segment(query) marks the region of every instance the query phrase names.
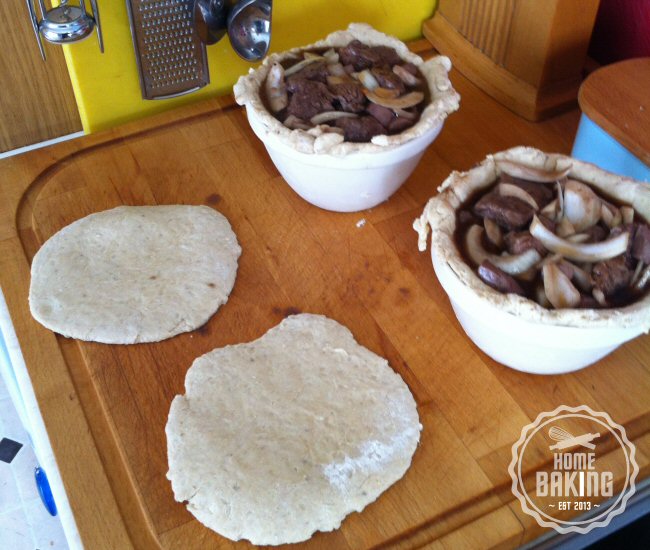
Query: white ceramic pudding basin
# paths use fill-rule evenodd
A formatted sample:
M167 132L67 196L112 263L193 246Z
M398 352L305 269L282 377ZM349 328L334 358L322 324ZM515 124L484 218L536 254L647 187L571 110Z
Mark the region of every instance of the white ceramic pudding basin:
M392 148L377 152L359 153L342 156L303 153L284 143L274 134L268 132L261 123L255 110L247 107L248 119L252 129L264 144L277 169L293 190L305 200L324 209L341 212L350 212L368 209L385 201L399 188L415 169L426 149L435 140L442 128L443 122L428 129L423 135Z
M622 328L613 327L601 328L587 328L535 323L506 312L476 296L469 287L461 283L449 266L432 253L432 261L437 278L448 295L457 319L468 336L482 351L498 362L520 371L537 374L559 374L578 370L594 363L608 354L624 343L644 332L641 326Z

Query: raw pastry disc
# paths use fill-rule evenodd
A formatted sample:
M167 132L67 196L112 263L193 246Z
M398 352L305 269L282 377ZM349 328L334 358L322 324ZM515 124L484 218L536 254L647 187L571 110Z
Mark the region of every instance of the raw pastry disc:
M348 329L325 316L302 314L289 317L254 342L218 348L196 359L185 377L186 394L174 397L166 428L170 479L176 500L185 501L190 512L203 524L231 540L247 539L257 545L275 545L306 540L316 531L330 531L338 527L349 512L360 511L405 474L417 446L422 428L413 396L400 376L391 369L386 360L357 344Z
M159 341L202 326L227 299L234 284L241 249L227 219L207 206L172 205L168 206L124 206L90 215L67 226L51 237L36 254L32 263L29 299L32 316L47 328L69 337L99 342L124 344Z

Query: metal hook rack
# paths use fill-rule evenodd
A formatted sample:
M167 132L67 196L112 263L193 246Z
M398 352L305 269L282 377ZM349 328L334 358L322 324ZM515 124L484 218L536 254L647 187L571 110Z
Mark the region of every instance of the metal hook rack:
M42 58L46 61L46 56L42 38L53 44L66 44L76 42L87 38L97 27L97 35L100 51L104 53L104 46L97 0L90 0L91 8L91 13L87 12L84 0L79 0L79 4L70 4L68 0L62 0L58 6L47 9L44 0L38 0L38 6L40 10L40 22L37 15L34 0L26 0L33 29Z

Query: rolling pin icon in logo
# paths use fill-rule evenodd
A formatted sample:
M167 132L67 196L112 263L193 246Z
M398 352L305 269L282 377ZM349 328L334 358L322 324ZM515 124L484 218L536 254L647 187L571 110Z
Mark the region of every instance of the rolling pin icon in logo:
M565 430L554 425L549 431L549 437L553 440L557 442L549 447L550 450L561 450L573 447L579 445L594 451L595 445L590 442L599 437L600 437L600 433L589 433L578 436L574 436Z

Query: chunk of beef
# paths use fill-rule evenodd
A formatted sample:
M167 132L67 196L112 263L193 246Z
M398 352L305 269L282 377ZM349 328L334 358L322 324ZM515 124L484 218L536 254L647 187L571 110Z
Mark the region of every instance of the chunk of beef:
M369 46L364 44L357 40L355 40L339 50L339 55L340 61L344 66L349 64L354 66L355 70L358 71L376 66L389 65L391 66L402 62L402 60L394 49L386 46Z
M510 254L520 254L530 249L536 249L542 256L545 255L547 251L540 241L531 235L529 231L510 231L504 237L504 241L506 248Z
M385 128L389 127L391 122L396 118L394 112L390 109L371 102L370 102L367 108L368 113L378 120Z
M518 294L523 296L524 294L523 288L520 285L514 278L497 267L488 260L484 260L478 268L478 275L484 282L493 288L501 292Z
M601 307L597 300L593 296L584 294L581 293L580 302L574 307L582 309L598 309Z
M373 116L363 116L355 118L341 118L336 121L336 126L344 130L344 140L351 142L367 142L371 140L373 136L383 134L387 131L383 127Z
M330 86L330 89L334 97L335 102L340 106L341 110L354 113L362 112L366 106L367 100L362 90L362 86L356 82L346 82Z
M405 90L405 83L388 67L374 67L371 72L379 84L382 88L398 90L400 96Z
M320 82L302 79L300 85L291 96L288 105L287 112L303 120L308 120L315 115L321 112L334 110L333 102L334 98L332 94L324 84Z
M329 73L326 62L315 61L309 64L299 71L286 78L287 87L288 91L293 92L295 87L299 86L298 82L302 80L311 80L326 83Z
M590 243L599 242L603 240L607 237L607 231L601 226L597 224L586 229L582 232L589 236L585 242Z
M625 258L621 255L609 260L603 261L595 264L592 270L592 276L595 287L601 290L605 296L611 296L622 290L629 285L632 275L632 271L626 266Z
M395 134L400 132L412 126L413 125L413 121L403 117L395 117L388 127L390 134Z
M543 208L553 200L554 194L554 189L545 183L538 182L534 182L510 176L504 173L500 178L502 182L512 184L517 186L529 193L533 197L541 210Z
M632 248L631 249L631 253L634 258L641 261L645 264L650 264L650 227L646 224L638 224L635 232L634 232Z
M468 210L460 210L458 213L458 226L467 226L475 224L482 225L483 222L473 213Z
M483 217L494 220L497 224L510 230L522 228L528 224L532 219L534 212L533 207L518 198L510 196L502 196L494 192L484 195L475 205L474 212Z

